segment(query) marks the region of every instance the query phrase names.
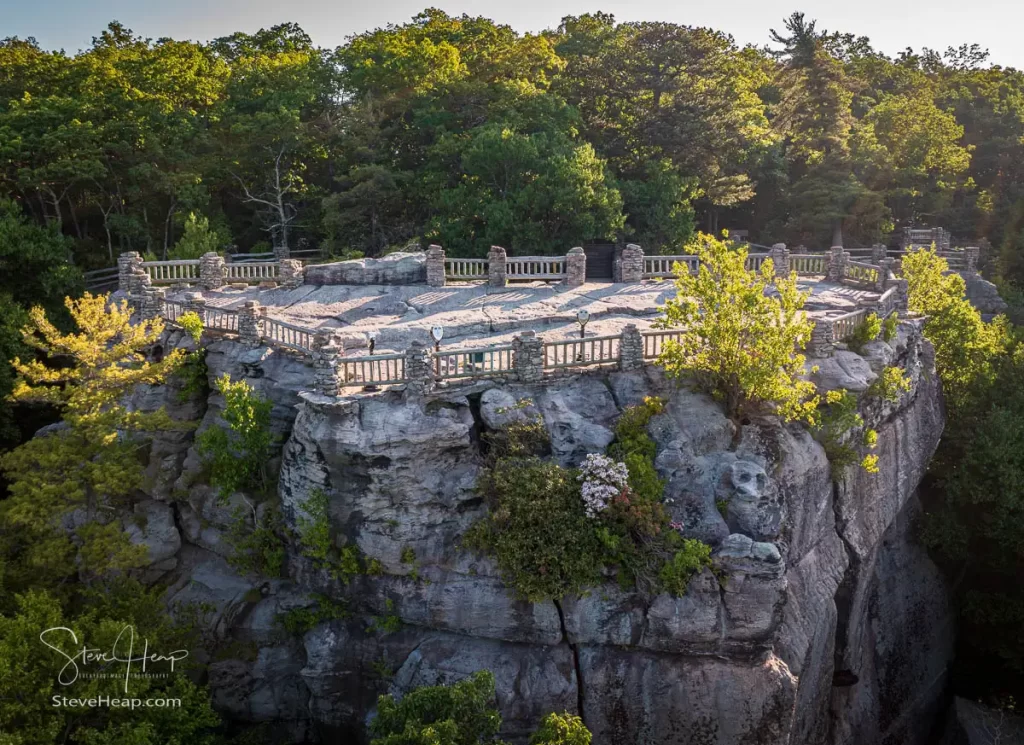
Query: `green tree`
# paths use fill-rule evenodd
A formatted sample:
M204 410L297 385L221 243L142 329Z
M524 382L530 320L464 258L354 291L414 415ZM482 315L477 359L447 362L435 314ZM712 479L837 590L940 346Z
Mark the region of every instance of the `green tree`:
M795 276L775 278L772 262L766 259L758 273L745 270L746 250L733 250L723 241L701 234L687 250L700 258L700 270L694 277L682 266L676 281L677 296L666 301L663 315L656 323L659 328L678 329L679 339L668 339L659 362L673 378L693 378L699 386L722 400L730 417L738 420L759 411L771 411L785 420L811 419L819 401L812 383L800 379L805 359L800 351L809 339L813 324L800 312L808 294L799 291ZM774 285L776 293L765 291Z
M224 248L225 238L216 229L211 229L208 218L190 213L185 223L183 235L170 253L169 258L176 259L197 259L207 252L218 252Z
M24 336L25 343L41 352L49 361L15 359L13 365L19 376L12 394L15 401L46 403L61 411L63 423L45 436L35 437L0 458L0 464L9 482L9 498L0 505L0 521L10 533L8 546L24 551L26 577L8 578L13 586L35 584L76 571L96 574L132 565L140 559L138 547L129 546L127 537L109 517L111 507L126 503L143 481L137 450L148 433L180 427L161 409L152 413L127 409L123 402L136 386L162 384L182 361L182 353L175 349L158 362L148 361L144 353L159 337L164 327L159 319L132 324L127 303L108 304L108 297L86 294L80 299L65 302L77 331L62 333L48 319L40 306L32 309ZM75 510L76 541L62 529L61 519Z

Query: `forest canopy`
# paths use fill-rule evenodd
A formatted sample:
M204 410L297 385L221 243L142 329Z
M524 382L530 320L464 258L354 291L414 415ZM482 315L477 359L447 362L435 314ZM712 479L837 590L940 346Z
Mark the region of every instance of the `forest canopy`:
M766 34L767 45L742 47L720 31L661 22L621 23L601 12L565 17L557 29L525 35L490 20L428 9L406 22L356 35L336 50L320 48L295 23L203 42L143 39L115 21L77 55L42 50L32 38L0 40L0 198L12 199L30 221L56 229L73 243L73 263L86 269L111 264L118 251L137 250L165 259L184 236L189 221L203 220L222 245L257 251L300 243L329 248L335 255L375 255L416 242L439 242L453 255L484 255L492 243L523 254L559 253L583 242L631 240L652 253L677 251L697 229L743 228L762 245L778 241L820 249L845 238L847 245L882 241L909 226L942 226L964 241L988 240L1003 257L1003 273L1012 280L1024 278L1024 75L990 64L978 46L883 55L866 38L824 30L798 12Z

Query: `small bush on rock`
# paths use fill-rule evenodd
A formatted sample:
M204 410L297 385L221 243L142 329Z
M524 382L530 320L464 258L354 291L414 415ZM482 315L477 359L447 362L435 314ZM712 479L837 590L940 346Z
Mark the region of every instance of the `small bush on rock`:
M662 567L660 573L661 583L665 590L678 597L685 595L690 579L705 567L711 565L711 547L701 541L692 539L683 539L681 548Z
M874 313L868 314L863 323L858 326L849 342L849 347L853 350L859 353L867 343L873 341L878 337L882 330L882 320Z
M530 745L590 745L592 736L580 717L567 713L560 714L554 713L549 714L543 719L539 728L534 732L529 741Z
M224 397L225 406L221 416L227 427L213 426L197 436L197 450L210 467L210 483L219 489L220 499L225 500L234 492L244 489L267 490L266 464L271 443L270 420L272 402L256 394L245 380L233 381L226 372L217 382L217 388Z

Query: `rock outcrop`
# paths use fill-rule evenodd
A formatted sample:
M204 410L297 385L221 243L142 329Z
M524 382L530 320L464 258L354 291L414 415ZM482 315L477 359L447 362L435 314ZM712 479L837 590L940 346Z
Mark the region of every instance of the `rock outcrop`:
M679 387L651 366L637 372L594 371L534 385L482 381L417 397L399 389L338 399L307 393L312 372L293 357L222 341L207 354L212 379L224 372L247 379L275 401L274 425L282 440L278 493L285 522L296 531L308 517L307 501L318 489L327 495L330 524L339 545L356 547L376 568L346 584L289 547L288 580L242 577L227 563L231 508L198 482L199 462L187 441L152 449L170 471L134 539L151 546L153 562L169 573L171 603L207 606L214 631L251 651L212 663L210 679L218 709L240 719L274 722L295 740L358 741L379 693L456 680L484 667L494 672L506 739L522 743L543 714L553 710L580 712L598 744L643 743L841 745L922 743L944 689L945 667L952 654L951 612L939 574L914 539L915 491L943 427L943 408L931 353L915 322L904 322L893 343L874 342L858 354L843 350L813 373L819 385L864 391L885 365L901 365L914 384L895 404L865 399L861 412L878 433L878 474L852 469L833 475L824 451L804 427L767 419L732 423L711 398ZM551 438L553 457L568 467L609 445L621 410L654 394L668 403L649 425L672 519L713 547L714 568L693 578L684 597L642 595L609 583L581 596L533 604L514 597L491 560L462 550L460 538L486 511L476 484L484 466L486 434L513 418L540 415ZM318 624L299 638L284 633L275 619L291 609L312 606L316 595L347 599L351 616ZM221 406L216 395L193 409L209 427ZM173 546L172 528L182 546L173 558L151 544L161 535ZM381 630L384 617L400 620L399 629ZM169 488L177 494L173 510L165 505Z
M422 284L426 282L426 255L421 252L396 252L377 258L364 258L325 264L312 265L305 268L305 283L313 285L401 285Z

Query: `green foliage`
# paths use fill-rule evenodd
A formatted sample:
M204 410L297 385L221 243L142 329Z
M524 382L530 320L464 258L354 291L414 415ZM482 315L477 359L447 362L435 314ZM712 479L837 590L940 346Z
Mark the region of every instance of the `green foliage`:
M190 336L195 343L199 343L204 329L204 325L202 320L198 314L192 311L190 311L180 315L177 320L178 325Z
M394 603L390 598L385 600L385 613L380 616L373 616L367 628L368 632L386 635L396 633L401 630L402 624L401 618L394 611Z
M226 538L234 550L228 560L230 564L241 572L250 573L272 578L285 576L286 551L285 528L278 509L274 506L264 507L262 516L255 506L247 500L245 508L239 507L233 511L231 527Z
M178 371L177 375L180 382L178 393L178 402L184 403L196 396L205 398L209 390L209 385L208 381L209 373L206 361L206 349L202 348L186 354L185 358Z
M140 558L116 523L110 523L110 508L128 505L135 489L142 485L143 474L137 453L152 433L186 426L172 420L162 409L151 412L127 409L123 403L136 386L162 384L181 362L182 353L176 349L157 363L147 361L144 353L159 337L163 324L158 320L132 324L126 303L108 304L106 297L86 295L79 300L68 300L65 306L77 330L63 334L48 319L42 308L33 308L23 339L56 366L49 366L39 359L12 362L19 375L12 394L16 401L49 404L61 412L62 425L45 437L36 437L0 457L0 464L9 482L9 498L0 503L0 522L3 526L2 550L18 557L4 577L8 587L46 586L76 572L91 573L125 568ZM57 529L64 515L77 508L82 516L77 538Z
M875 397L893 403L898 402L903 392L908 392L911 388L911 380L905 374L902 368L895 366L886 366L866 391L866 395Z
M665 485L664 480L659 477L654 467L654 458L656 454L656 444L647 432L647 426L651 418L664 410L665 401L656 397L646 397L642 404L626 408L616 423L615 431L616 439L609 447L608 452L609 456L626 464L629 474L629 485L635 493L650 502L660 501L663 495Z
M864 428L864 421L858 410L858 400L855 394L845 390L826 392L824 410L819 412L812 427L816 437L824 448L835 476L849 466L859 461L862 468L869 473L877 473L877 456L872 454L861 456L860 449L856 443L856 434ZM873 449L877 443L877 432L871 428L862 430L861 446ZM897 368L889 368L896 370L902 382L902 372Z
M494 708L495 682L493 674L486 670L475 673L470 677L451 686L420 687L410 692L397 701L390 694L378 698L377 715L370 725L371 745L475 745L494 742L502 720Z
M416 557L415 552L411 547L407 546L402 549L400 560L404 563L411 563L415 562Z
M547 715L542 721L539 727L530 737L529 745L590 745L592 736L580 717L565 712L561 714L553 713Z
M573 473L554 464L533 458L499 460L489 477L493 506L490 514L467 539L473 548L485 548L493 552L506 579L522 597L532 600L559 598L568 593L578 593L598 581L602 550L593 528L583 510L578 484Z
M936 364L942 383L946 401L953 415L958 416L972 404L972 388L991 385L997 370L996 361L1006 354L1010 341L1009 326L1004 316L987 323L965 298L965 284L962 277L948 272L948 263L933 251L921 250L907 255L902 261L902 271L908 282L908 306L911 311L927 315L924 333L935 348Z
M663 317L656 322L658 327L679 330L680 338L667 340L659 362L674 377L692 376L700 387L724 401L729 416L738 419L762 409L772 411L785 420L811 418L818 403L813 384L801 379L805 357L798 353L810 338L812 323L799 312L808 296L798 290L795 276L776 279L770 259L763 263L759 274L745 270L746 250L732 251L725 242L703 234L689 250L699 256L701 263L697 277L682 270L676 282L677 296L666 301ZM778 291L772 296L764 290L772 284Z
M692 539L682 539L682 545L662 567L659 574L661 585L669 592L678 597L682 597L685 593L690 579L704 568L711 565L711 547L700 541Z
M899 317L897 313L892 313L882 322L882 337L884 341L889 342L893 340L896 336L899 323Z
M196 439L197 450L210 468L210 484L218 488L221 500L226 500L232 493L245 489L266 490L268 486L266 468L271 442L270 419L272 402L254 393L252 387L244 380L232 381L226 372L217 382L217 389L223 395L225 403L221 417L227 427L214 426L200 433Z
M348 619L351 615L345 604L322 594L314 594L313 598L315 602L314 607L299 607L290 609L278 615L276 621L290 634L300 636L321 624L330 621Z
M860 352L866 344L876 339L882 331L882 322L875 313L870 313L856 329L852 337L848 343L851 349L855 351Z
M350 544L338 549L332 541L329 510L329 498L326 492L321 489L314 489L307 500L302 505L302 514L298 514L296 518L298 541L301 553L313 562L317 568L328 572L330 576L347 584L354 577L364 573L358 549ZM372 559L366 564L365 573L375 575L383 573L383 567L378 560Z
M217 252L224 246L225 238L219 232L210 228L209 219L194 212L190 212L184 224L182 236L168 255L168 259L199 259L207 252Z

